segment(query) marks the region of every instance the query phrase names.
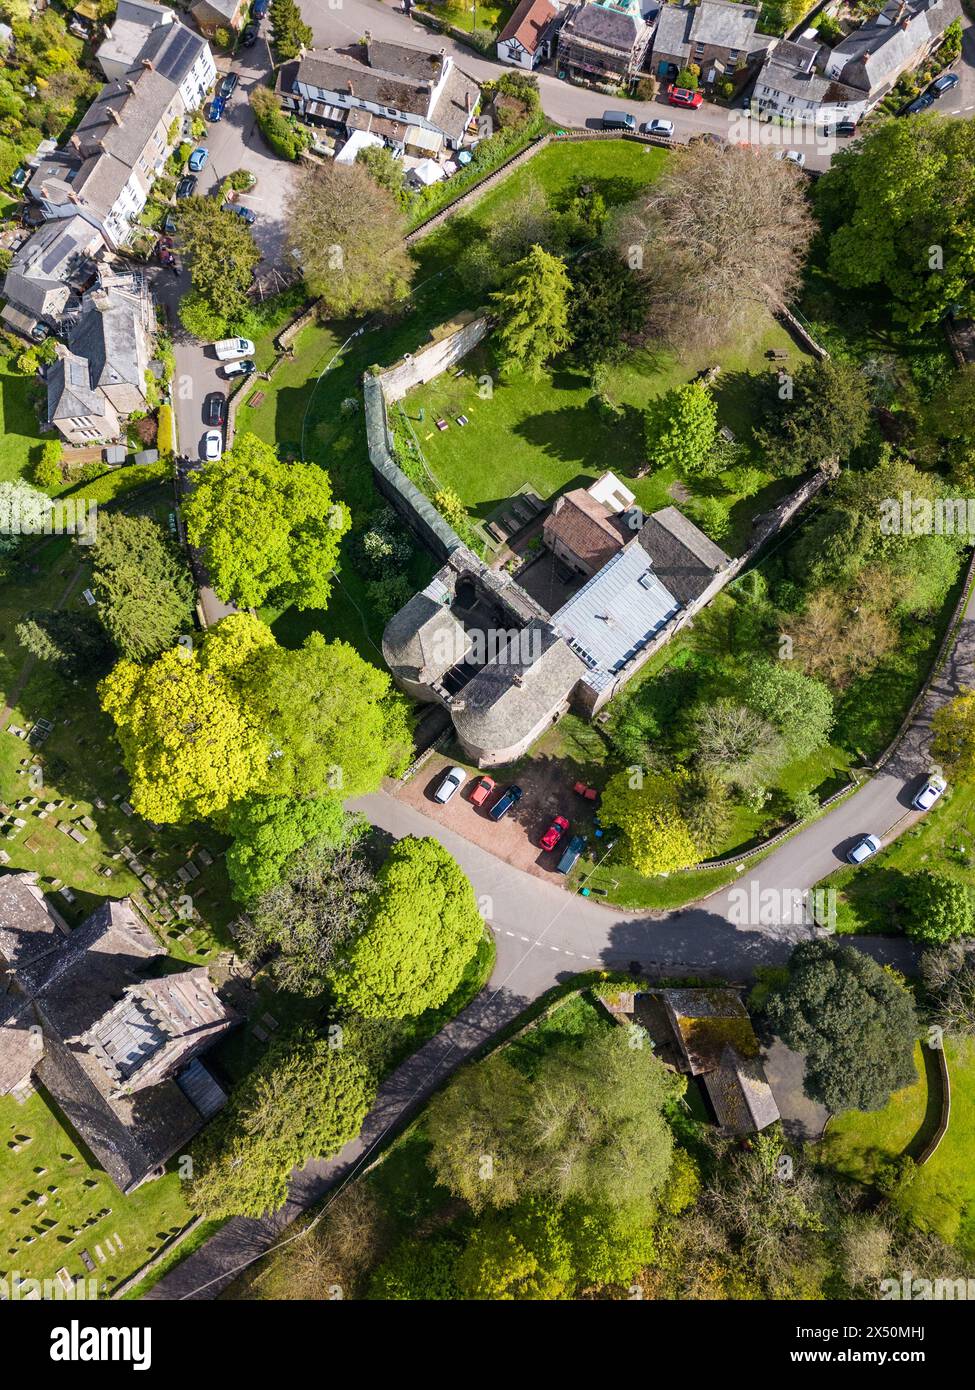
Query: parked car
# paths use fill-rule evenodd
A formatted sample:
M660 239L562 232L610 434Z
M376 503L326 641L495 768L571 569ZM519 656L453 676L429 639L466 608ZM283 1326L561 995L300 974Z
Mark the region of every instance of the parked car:
M557 864L557 873L568 874L580 857L586 845L586 838L581 835L576 835L570 840Z
M477 780L471 793L470 800L472 804L479 807L483 806L494 790L496 785L495 780L486 774Z
M922 112L934 104L935 97L929 90L923 93L908 105L905 110L905 114L917 114Z
M936 774L926 779L924 784L912 801L913 808L922 811L928 811L943 794L947 789L947 783L944 778Z
M804 152L795 150L779 151L775 156L776 160L782 161L783 160L793 163L800 168L804 168L806 163L806 156Z
M960 80L958 74L951 72L942 74L933 81L928 90L933 94L935 98L938 98L958 85Z
M521 799L524 791L516 785L511 785L489 810L489 817L495 821L500 821Z
M188 168L190 172L197 173L203 168L207 161L209 153L207 147L199 147L192 152L188 160Z
M565 817L558 815L554 819L540 839L540 845L544 851L553 851L569 828L569 822Z
M177 226L175 212L168 212L163 223L163 232L168 235L175 233Z
M259 32L257 24L250 23L242 30L241 43L243 47L248 48L253 47L257 41Z
M192 195L197 185L198 181L196 175L186 175L180 179L176 189L175 196L178 199L183 199Z
M256 221L256 215L251 209L232 203L226 203L222 205L222 210L233 213L240 217L247 225L253 225Z
M268 13L270 0L255 0L251 10L251 18L259 20Z
M240 337L236 337L217 341L213 345L217 358L221 361L228 361L235 358L252 357L255 350L253 341Z
M237 86L240 78L236 72L231 71L224 76L218 89L218 97L223 99L226 102L231 97Z
M668 91L668 102L673 105L691 109L698 109L703 101L703 95L699 92L673 86Z
M221 429L209 429L204 436L204 458L208 461L219 459L223 450L223 439Z
M601 129L606 130L621 130L636 131L636 121L634 115L618 110L605 110L601 119Z
M254 373L256 369L256 363L252 360L247 359L243 360L230 362L223 368L223 373L224 377L229 379L238 376L248 376Z
M204 405L204 423L210 426L223 426L225 419L225 399L221 392L212 392L207 395Z
M214 123L219 122L224 114L225 100L222 96L218 95L211 100L209 111L209 120Z
M641 124L640 129L641 133L668 139L673 137L675 130L674 122L664 118L656 118Z
M847 854L847 861L857 866L878 852L881 848L881 842L878 837L869 834L864 836L854 844Z
M450 768L438 787L434 799L441 804L446 804L452 797L466 779L466 773L462 768L455 766Z

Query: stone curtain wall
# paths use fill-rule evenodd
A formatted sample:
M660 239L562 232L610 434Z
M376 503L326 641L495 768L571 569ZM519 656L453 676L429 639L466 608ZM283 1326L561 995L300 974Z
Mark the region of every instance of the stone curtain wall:
M386 402L391 403L399 401L415 386L429 382L453 366L471 351L486 335L489 329L489 318L480 316L453 333L428 344L393 367L383 372L378 379Z

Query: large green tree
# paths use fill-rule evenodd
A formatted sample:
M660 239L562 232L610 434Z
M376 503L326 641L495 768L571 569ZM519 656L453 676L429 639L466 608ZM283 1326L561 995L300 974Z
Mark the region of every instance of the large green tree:
M248 225L238 214L217 205L211 198L191 197L179 201L176 214L178 242L190 274L193 291L212 313L229 322L239 319L248 306L247 292L261 255Z
M564 261L535 245L522 260L512 266L507 286L491 295L498 321L496 344L502 370L521 369L532 379L538 379L547 363L570 344L569 305L571 285Z
M204 1132L193 1153L193 1176L183 1190L191 1209L213 1220L240 1214L256 1218L281 1206L286 1199L288 1178L293 1167L302 1165L309 1157L330 1157L358 1134L375 1094L375 1078L357 1051L350 1029L345 1029L342 1047L332 1046L331 1040L305 1032L275 1039L258 1065L235 1089L225 1110Z
M271 0L269 12L278 59L286 61L297 57L301 51L312 44L314 36L311 27L303 20L301 11L295 0Z
M645 436L648 458L653 466L660 469L672 468L682 473L691 474L701 471L714 445L717 431L717 408L709 388L702 382L692 382L669 390L651 400L645 411Z
M856 368L847 363L838 364L826 359L802 363L793 374L767 374L760 384L758 408L760 424L755 433L756 440L773 464L783 473L796 474L836 460L844 461L865 437L872 414L866 380Z
M572 287L568 325L572 340L572 357L590 370L603 363L612 364L620 362L630 350L633 340L641 335L648 313L646 285L612 249L598 247L575 259L570 268Z
M869 1111L883 1109L892 1093L917 1079L912 1055L919 1027L912 996L897 976L863 953L830 938L800 942L789 960L787 978L771 990L766 1003L767 1018L789 1047L805 1056L805 1085L808 1094L835 1114L850 1109Z
M485 929L471 885L449 852L434 839L410 837L397 842L379 873L376 892L364 928L344 953L343 963L332 975L333 989L339 1002L368 1018L400 1018L413 1016L444 1003L459 985L465 970L476 952Z
M243 607L257 607L268 601L276 606L326 607L342 539L351 524L347 507L333 499L328 473L314 464L282 463L273 447L252 434L239 434L230 450L204 467L184 508L189 540L204 553L214 588L227 601L233 600Z
M975 122L925 114L907 120L883 122L837 156L816 188L816 207L827 242L829 270L842 287L858 290L879 290L891 300L895 316L915 329L940 322L950 310L968 316L975 310Z
M225 827L234 840L227 852L227 869L236 899L248 904L278 884L289 856L313 839L339 844L346 830L346 816L337 797L305 800L282 796L253 796L231 807Z
M909 876L904 901L908 934L915 939L931 945L944 944L957 937L971 935L975 927L975 905L971 889L965 884L937 871L923 870Z
M91 615L73 613L61 610L28 611L14 629L19 643L38 660L49 662L66 678L73 679L84 676L89 679L103 673L114 657L114 649L101 624Z
M785 662L760 661L751 664L743 682L742 697L748 705L777 727L796 756L805 756L826 744L834 719L832 696L827 686Z
M157 656L181 635L193 632L193 584L182 558L153 518L109 512L99 518L94 558L93 586L100 600L99 614L107 631L123 656L139 662Z
M684 771L663 774L649 773L638 768L622 770L609 779L601 800L602 823L618 827L623 837L623 852L627 861L643 875L656 875L691 866L700 860L700 850L683 815L682 800L689 774Z

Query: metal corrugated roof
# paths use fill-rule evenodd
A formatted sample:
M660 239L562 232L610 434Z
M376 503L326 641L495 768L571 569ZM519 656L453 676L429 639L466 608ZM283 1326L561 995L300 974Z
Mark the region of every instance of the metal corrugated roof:
M587 683L599 690L608 684L612 675L637 653L682 607L657 577L642 546L630 544L597 572L551 619L552 625L593 672Z

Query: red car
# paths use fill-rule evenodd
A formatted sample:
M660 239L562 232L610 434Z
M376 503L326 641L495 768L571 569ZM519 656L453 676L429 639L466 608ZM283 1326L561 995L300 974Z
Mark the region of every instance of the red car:
M471 793L470 798L471 803L476 806L482 806L494 790L496 784L493 778L489 776L484 776L478 779Z
M569 822L564 816L556 816L551 824L541 838L540 844L544 851L553 851L569 828Z
M697 109L703 103L703 96L700 92L672 86L668 94L668 100L671 105L693 109Z
M173 244L172 238L168 236L162 236L158 239L157 246L158 259L163 266L171 266L175 264L176 259L172 248Z

